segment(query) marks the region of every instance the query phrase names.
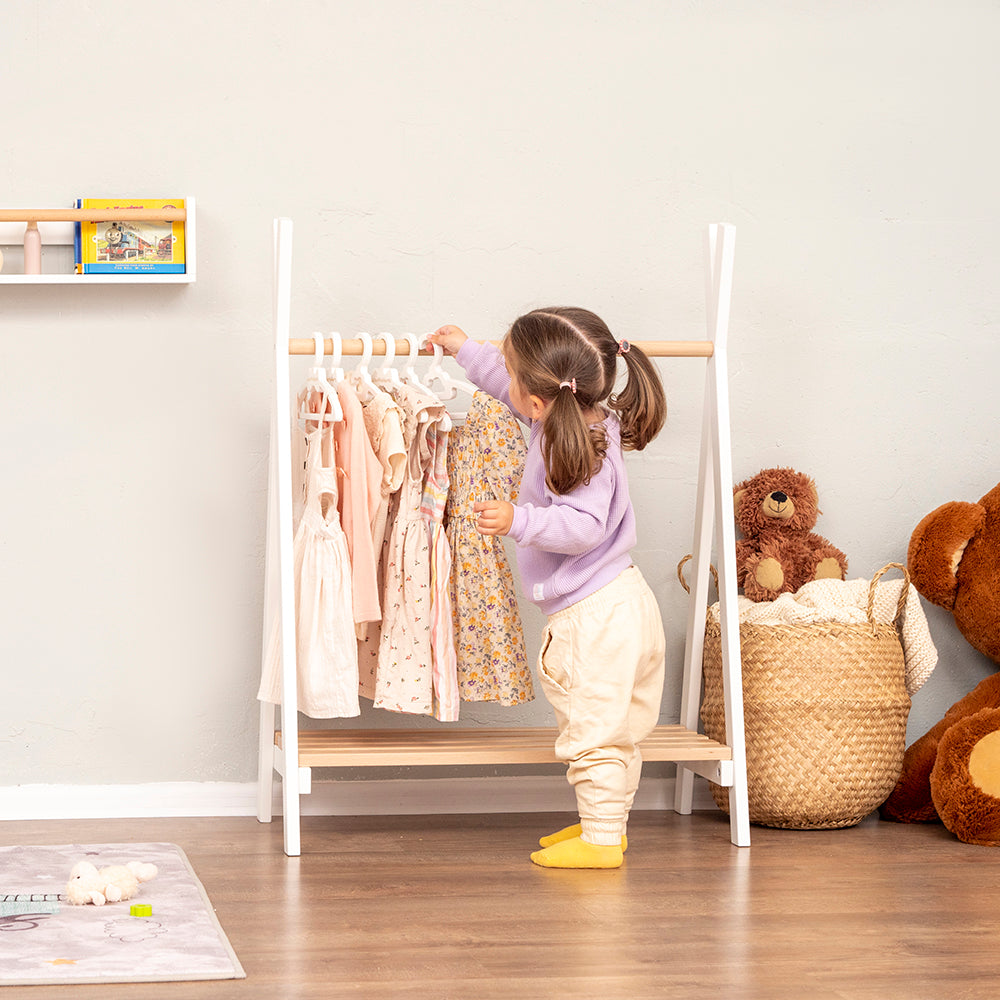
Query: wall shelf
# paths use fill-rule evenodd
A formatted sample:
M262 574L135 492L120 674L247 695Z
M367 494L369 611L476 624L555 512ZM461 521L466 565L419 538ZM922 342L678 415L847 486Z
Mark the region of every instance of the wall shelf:
M185 208L170 210L91 210L71 208L36 208L0 209L0 246L5 254L4 270L0 271L0 284L46 284L84 285L99 284L187 284L196 281L195 198L185 195ZM73 261L75 223L81 221L133 221L143 218L183 220L185 229L185 272L177 274L138 273L104 274L75 274ZM25 226L30 221L36 222L41 235L43 274L27 274L11 271L12 266L21 266L16 259L23 245Z

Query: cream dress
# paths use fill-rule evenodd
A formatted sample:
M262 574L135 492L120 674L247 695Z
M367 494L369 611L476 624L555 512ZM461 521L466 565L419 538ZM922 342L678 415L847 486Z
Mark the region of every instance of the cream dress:
M331 427L323 426L306 434L303 486L303 505L293 542L294 561L298 710L313 718L338 718L359 716L357 647L354 641L354 621L351 585L351 569L346 540L337 511L338 487ZM274 616L269 633L268 646L258 699L277 704L281 703L281 680L278 619Z
M384 565L383 614L376 675L374 706L396 712L434 715L433 674L431 639L431 562L429 533L421 511L424 476L432 457L428 436L444 414L442 404L406 385L390 388L405 415L408 460L405 477L390 512Z

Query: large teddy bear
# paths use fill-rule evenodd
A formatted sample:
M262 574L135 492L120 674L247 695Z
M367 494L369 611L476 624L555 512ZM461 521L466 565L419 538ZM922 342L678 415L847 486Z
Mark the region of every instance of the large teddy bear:
M790 468L773 468L764 470L734 487L735 521L744 537L736 542L737 582L748 599L758 602L775 600L781 593L794 593L805 583L818 579L846 579L847 557L825 538L812 532L819 514L817 489L811 478Z
M907 749L899 782L880 810L882 818L902 822L924 822L939 819L961 840L974 844L1000 846L1000 673L989 676L951 707L939 723ZM926 599L951 611L959 630L972 646L1000 665L1000 484L975 503L952 501L924 516L911 535L908 552L908 568L913 584Z

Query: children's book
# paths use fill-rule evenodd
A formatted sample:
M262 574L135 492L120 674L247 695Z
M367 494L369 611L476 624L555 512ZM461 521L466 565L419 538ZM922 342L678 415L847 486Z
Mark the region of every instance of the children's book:
M95 222L79 222L79 249L77 261L77 273L126 273L185 273L185 221L154 220ZM184 208L184 199L86 199L78 199L78 207L85 209L131 209Z

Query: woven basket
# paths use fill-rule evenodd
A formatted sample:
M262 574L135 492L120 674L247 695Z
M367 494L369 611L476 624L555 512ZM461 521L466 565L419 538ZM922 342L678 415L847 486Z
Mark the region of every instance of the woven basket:
M867 624L821 623L806 625L741 625L740 632L750 822L784 829L823 829L853 826L877 808L893 789L901 770L910 700L906 690L904 657L895 624L906 600L909 578L904 566L893 562L874 575L868 591ZM721 662L721 631L718 623L707 622L703 663L705 691L701 714L706 733L711 739L726 742ZM872 617L877 581L892 567L902 570L905 580L893 624L878 623ZM712 783L712 795L719 807L728 814L728 790Z

